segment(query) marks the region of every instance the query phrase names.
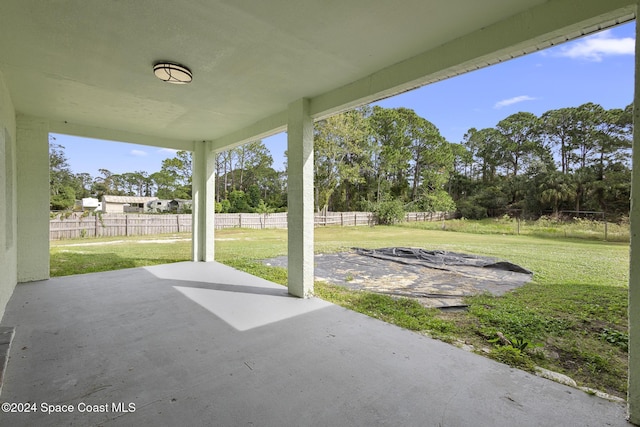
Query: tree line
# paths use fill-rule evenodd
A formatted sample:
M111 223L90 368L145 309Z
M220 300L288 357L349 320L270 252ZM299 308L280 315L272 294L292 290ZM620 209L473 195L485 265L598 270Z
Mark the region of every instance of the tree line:
M163 199L191 199L191 154L184 151L179 151L174 158L166 159L162 162L161 170L150 174L145 171L139 171L116 174L105 168L98 169L99 175L94 177L87 173L73 173L64 152L64 146L56 143L54 137L50 137L49 152L50 174L50 210L64 210L72 208L76 200L91 197L101 199L103 195L140 196L153 196Z
M192 157L190 152L178 151L174 157L163 160L160 171L151 173L139 171L116 174L107 169L98 169L99 175L94 177L87 173L72 173L62 145L56 143L55 138L50 137L50 210L66 210L72 208L76 200L89 197L101 199L103 195L142 196L171 200L192 198ZM285 173L273 170L273 160L267 149L261 141L256 141L231 150L216 154L216 212L260 212L264 213L280 210L286 210L286 186Z
M615 219L628 215L630 197L632 121L631 104L623 109L605 109L598 104L588 103L579 106L547 111L539 117L526 111L510 115L491 128L468 130L461 142L448 142L435 125L408 108L360 107L317 122L314 128L315 207L317 211L353 211L372 210L384 216L399 217L407 210L426 211L457 211L463 217L474 219L511 213L535 218L545 214L557 214L561 211L601 211ZM174 158L165 159L160 170L151 174L141 171L115 175L106 169L99 169L100 176L92 177L86 173L75 174L71 172L62 147L50 141L51 209L67 209L77 199L84 197L100 197L105 194L151 196L163 199L191 199L191 153L179 150ZM272 156L260 140L216 154L216 212L270 212L286 210L286 172L274 170Z
M493 128L468 130L463 142L465 151L457 162L451 185L451 193L458 202L458 211L469 218L498 214L510 208L534 217L550 212L557 215L560 210L577 211L600 211L614 220L628 215L629 209L631 178L632 107L606 110L598 104L587 103L579 106L548 111L538 117L530 113L517 113L502 120Z
M406 108L387 109L380 107L364 107L334 116L315 125L315 145L316 209L335 210L383 209L434 211L456 209L462 217L476 219L508 213L533 218L546 214L558 215L560 211L599 211L615 219L628 215L631 177L632 107L608 110L594 103L587 103L579 106L547 111L539 117L526 111L510 115L491 128L467 130L462 142L454 143L445 140L435 125Z

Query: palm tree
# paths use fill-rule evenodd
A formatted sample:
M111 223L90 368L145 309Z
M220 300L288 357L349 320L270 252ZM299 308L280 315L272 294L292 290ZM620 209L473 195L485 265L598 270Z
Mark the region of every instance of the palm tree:
M566 175L558 171L554 171L548 175L546 180L540 185L540 200L544 203L553 202L553 215L558 217L559 207L562 202L571 200L575 194L575 184L569 181Z

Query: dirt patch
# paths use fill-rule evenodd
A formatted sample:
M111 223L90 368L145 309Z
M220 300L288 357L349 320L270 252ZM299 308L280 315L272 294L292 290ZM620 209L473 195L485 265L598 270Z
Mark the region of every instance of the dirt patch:
M321 254L315 256L315 276L316 280L363 290L392 295L416 298L420 303L428 307L448 308L464 307L463 297L488 292L495 295L501 295L530 281L533 274L517 266L516 271L504 269L505 262L491 258L449 253L441 253L442 257L423 262L419 256L414 259L404 256L395 256L388 251L384 253L377 252L367 254L355 249L350 252L334 254ZM264 260L265 265L286 267L287 262L286 256ZM443 259L453 254L457 261L465 257L472 263L453 262L447 264ZM421 251L411 248L394 248L406 251ZM498 268L486 268L490 265L498 265Z

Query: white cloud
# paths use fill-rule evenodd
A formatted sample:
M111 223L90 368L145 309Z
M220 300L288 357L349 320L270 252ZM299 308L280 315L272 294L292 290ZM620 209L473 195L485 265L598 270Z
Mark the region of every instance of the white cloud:
M499 109L510 105L522 102L527 101L535 100L536 98L530 96L524 95L520 95L522 96L518 96L511 98L502 100L497 102L494 106L495 109Z
M615 38L609 29L602 32L568 44L564 46L559 47L557 52L555 52L555 56L567 57L573 59L580 59L599 62L606 56L621 55L634 55L635 51L635 39L630 37L619 38Z
M158 153L165 154L175 155L179 150L167 148L163 148L158 150Z
M130 151L130 154L137 157L143 157L148 155L148 153L144 151L135 149L134 149Z

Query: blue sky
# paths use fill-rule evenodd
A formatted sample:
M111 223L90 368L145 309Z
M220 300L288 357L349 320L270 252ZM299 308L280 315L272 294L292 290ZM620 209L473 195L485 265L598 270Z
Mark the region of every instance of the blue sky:
M442 135L450 142L461 142L466 131L472 127L480 128L493 127L501 120L522 110L540 115L548 110L581 105L586 102L597 103L608 109L623 108L633 101L634 67L635 23L629 23L581 39L427 86L375 103L387 108L404 107L411 108L438 127ZM175 156L175 152L171 150L122 143L95 141L62 135L54 135L57 142L65 147L65 154L74 173L86 172L98 177L98 169L103 168L115 173L133 172L142 170L151 173L159 171L163 159ZM271 152L274 159L274 168L284 170L285 133L262 140Z

